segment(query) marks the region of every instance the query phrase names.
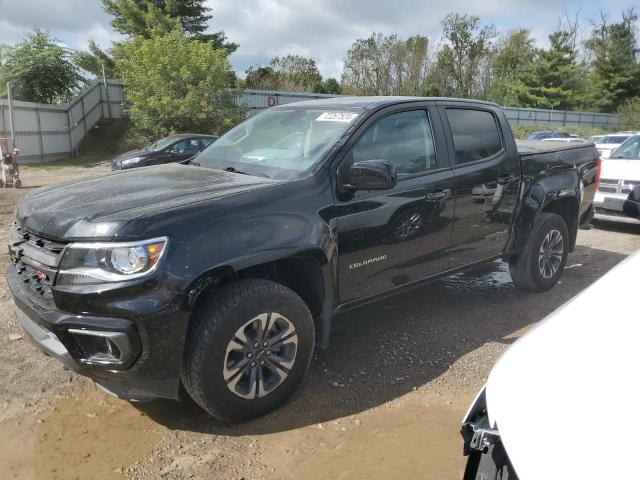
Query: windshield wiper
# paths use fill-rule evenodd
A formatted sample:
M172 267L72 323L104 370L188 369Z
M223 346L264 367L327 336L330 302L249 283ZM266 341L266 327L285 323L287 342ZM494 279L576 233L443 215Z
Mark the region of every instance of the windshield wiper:
M226 167L224 170L228 172L236 173L244 175L255 176L263 177L266 178L270 178L268 175L256 173L250 173L238 170L233 167Z

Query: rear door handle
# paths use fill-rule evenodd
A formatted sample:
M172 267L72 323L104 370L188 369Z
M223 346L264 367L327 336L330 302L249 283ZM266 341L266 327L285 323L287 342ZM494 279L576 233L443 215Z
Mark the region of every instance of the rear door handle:
M448 197L449 191L447 190L438 189L426 195L426 199L430 201L436 201L445 199Z

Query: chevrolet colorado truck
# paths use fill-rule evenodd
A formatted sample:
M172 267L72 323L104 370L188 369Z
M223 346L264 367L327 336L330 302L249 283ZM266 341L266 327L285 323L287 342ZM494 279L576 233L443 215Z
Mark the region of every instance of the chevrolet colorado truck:
M331 320L340 312L498 258L509 262L514 284L531 291L546 291L556 283L575 244L578 228L591 222L600 159L593 144L515 143L505 115L495 104L457 99L390 97L343 97L284 105L265 111L241 123L186 163L146 167L37 189L25 195L16 208L9 240L11 262L7 274L19 322L41 350L61 361L67 368L92 378L104 390L127 400L178 399L181 385L204 410L221 419L240 420L261 415L281 405L301 383L316 347L328 348Z

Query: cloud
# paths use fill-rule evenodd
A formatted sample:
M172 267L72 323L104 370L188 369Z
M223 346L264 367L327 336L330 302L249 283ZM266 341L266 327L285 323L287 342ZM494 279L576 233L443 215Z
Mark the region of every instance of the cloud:
M100 45L107 47L121 36L110 27L110 16L103 11L101 0L0 0L0 9L2 13L0 23L0 43L17 43L35 28L51 32L53 36L71 48L78 49L85 49L88 44L89 38L94 38Z
M234 67L241 75L250 65L267 64L273 56L294 53L311 57L316 61L322 74L339 78L347 51L356 39L367 37L374 31L386 34L396 33L404 38L417 34L427 36L437 44L441 39L440 21L449 11L479 15L485 24L493 24L500 31L522 26L531 28L534 36L541 45L564 11L575 12L582 8L583 15L588 18L595 18L602 4L596 0L493 0L489 2L466 0L207 0L207 4L212 10L211 31L224 30L230 40L240 44L240 49L230 57ZM72 48L85 49L90 37L104 47L121 38L110 26L111 17L103 11L101 0L0 0L0 43L16 43L35 26L51 31L54 36ZM606 8L615 17L631 0L608 0Z

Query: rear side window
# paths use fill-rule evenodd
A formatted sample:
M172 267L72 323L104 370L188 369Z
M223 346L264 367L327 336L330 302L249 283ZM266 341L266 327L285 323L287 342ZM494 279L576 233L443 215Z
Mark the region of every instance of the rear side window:
M456 163L465 163L484 159L492 156L502 150L502 143L495 117L491 112L467 109L458 109L452 108L446 110L448 120L452 133L455 150Z

